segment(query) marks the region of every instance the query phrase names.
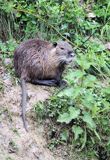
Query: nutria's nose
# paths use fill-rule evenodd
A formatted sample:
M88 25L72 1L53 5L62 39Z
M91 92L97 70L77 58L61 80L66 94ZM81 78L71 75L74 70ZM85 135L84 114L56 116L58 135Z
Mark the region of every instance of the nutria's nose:
M72 57L75 57L75 54L73 52L69 55Z

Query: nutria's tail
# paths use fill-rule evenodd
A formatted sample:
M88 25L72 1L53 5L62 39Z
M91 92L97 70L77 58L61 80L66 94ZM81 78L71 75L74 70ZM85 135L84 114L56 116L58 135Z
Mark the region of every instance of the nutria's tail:
M26 87L26 83L24 79L21 79L21 83L22 95L21 105L22 109L22 118L24 127L27 132L28 132L26 120L25 114L26 112L26 108L27 98Z

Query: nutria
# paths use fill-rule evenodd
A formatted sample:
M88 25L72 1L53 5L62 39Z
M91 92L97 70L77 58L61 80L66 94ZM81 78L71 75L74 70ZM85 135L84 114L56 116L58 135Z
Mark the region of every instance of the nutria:
M27 132L27 128L25 120L26 97L26 86L25 82L29 82L35 84L51 86L60 86L62 83L61 77L63 72L65 68L65 65L70 63L73 59L74 55L72 47L68 42L64 41L57 41L59 42L53 44L49 42L37 39L31 39L29 40L21 43L15 51L14 54L14 65L17 76L19 77L21 81L22 95L22 104L21 102L22 108L22 115L24 126Z

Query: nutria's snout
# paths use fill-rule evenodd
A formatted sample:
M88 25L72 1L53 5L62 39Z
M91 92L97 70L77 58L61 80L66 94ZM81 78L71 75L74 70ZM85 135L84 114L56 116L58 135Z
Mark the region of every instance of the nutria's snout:
M66 62L67 65L71 63L75 60L75 53L73 52L69 53L68 52L68 57L67 57L65 62Z

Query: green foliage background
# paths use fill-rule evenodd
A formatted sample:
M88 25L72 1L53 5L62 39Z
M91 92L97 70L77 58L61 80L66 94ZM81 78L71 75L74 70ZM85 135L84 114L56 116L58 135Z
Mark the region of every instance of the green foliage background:
M56 124L62 126L59 133L58 142L64 142L71 141L76 147L81 149L88 148L88 157L97 155L94 146L102 146L107 149L108 155L110 151L110 127L109 129L110 121L110 52L106 46L107 42L110 42L110 0L86 0L82 1L76 0L8 0L0 0L0 46L1 58L4 59L7 57L13 57L13 52L18 43L26 39L36 37L42 38L51 41L55 41L63 37L63 34L70 35L71 43L75 49L77 55L76 58L75 67L68 69L68 74L65 74L65 78L68 82L68 87L64 90L53 96L49 101L45 103L46 108L40 104L35 107L36 112L39 114L53 119L55 125ZM89 146L94 151L92 156L90 151ZM57 126L56 131L57 133Z

